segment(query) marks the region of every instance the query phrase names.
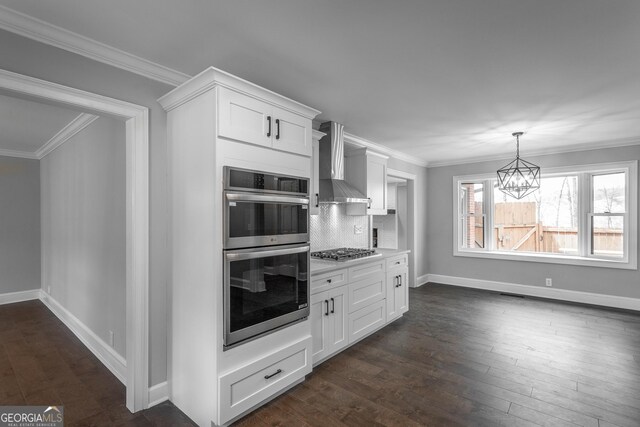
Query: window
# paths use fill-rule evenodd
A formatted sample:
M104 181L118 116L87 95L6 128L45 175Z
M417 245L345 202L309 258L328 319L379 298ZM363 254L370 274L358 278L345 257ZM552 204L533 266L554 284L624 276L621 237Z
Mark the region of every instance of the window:
M454 177L455 208L457 225L454 229L454 255L549 262L636 269L637 262L637 161L620 163L561 168L543 170L540 189L520 200L514 199L500 191L494 174L474 176Z

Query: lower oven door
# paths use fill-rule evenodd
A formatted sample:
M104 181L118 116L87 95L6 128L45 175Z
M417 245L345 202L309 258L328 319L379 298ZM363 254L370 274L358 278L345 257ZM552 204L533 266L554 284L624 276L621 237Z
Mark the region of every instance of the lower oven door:
M310 248L308 244L298 244L225 251L224 292L224 323L225 327L224 342L225 347L231 346L245 340L256 337L309 316L309 283Z

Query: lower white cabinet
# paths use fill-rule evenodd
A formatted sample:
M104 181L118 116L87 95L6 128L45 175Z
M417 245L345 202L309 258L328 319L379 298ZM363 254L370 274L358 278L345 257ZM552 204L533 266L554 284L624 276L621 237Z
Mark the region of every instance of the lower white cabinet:
M286 347L243 367L222 375L219 380L220 412L220 419L225 423L234 418L301 379L311 372L312 368L311 353L311 338L306 338Z
M387 322L392 321L401 316L408 310L408 289L409 285L408 266L408 254L401 255L392 257L387 259L386 268L387 273L386 280L387 317Z
M386 292L387 322L394 320L404 314L408 309L408 268L404 267L392 269L387 273L386 284Z
M310 310L313 364L319 363L345 347L365 337L400 316L408 310L408 257L407 253L386 258L360 263L347 269L334 270L313 276L311 282L311 305Z
M311 297L310 317L311 321L312 349L313 348L312 356L313 364L340 350L348 344L348 326L347 322L348 314L347 294L348 286L341 286L330 290L314 294Z
M350 314L349 319L349 343L354 342L367 335L384 325L386 323L385 300L381 300Z

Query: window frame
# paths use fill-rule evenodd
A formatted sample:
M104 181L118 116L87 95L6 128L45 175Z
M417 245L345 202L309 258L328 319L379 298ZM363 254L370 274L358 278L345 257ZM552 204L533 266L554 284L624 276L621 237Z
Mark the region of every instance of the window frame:
M579 255L574 255L528 252L516 252L495 250L494 227L494 210L495 210L493 185L496 179L495 173L453 176L453 255L458 256L505 260L538 262L611 268L637 270L638 214L638 187L637 160L629 161L545 168L541 172L542 177L574 174L578 176L578 247ZM625 172L625 209L623 225L623 257L610 257L592 254L591 225L593 214L593 176L616 172ZM484 183L484 234L485 248L461 248L461 227L460 198L460 183L474 183Z

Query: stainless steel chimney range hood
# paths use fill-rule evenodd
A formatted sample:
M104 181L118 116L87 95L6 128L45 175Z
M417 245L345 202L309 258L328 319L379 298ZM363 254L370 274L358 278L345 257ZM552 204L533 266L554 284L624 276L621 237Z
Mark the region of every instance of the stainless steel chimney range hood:
M327 134L319 140L319 203L368 203L368 198L351 185L344 180L344 126L335 122L325 122L320 125L319 130Z

